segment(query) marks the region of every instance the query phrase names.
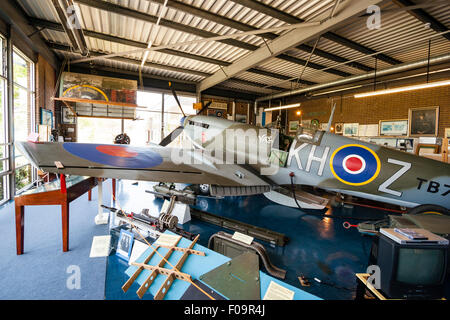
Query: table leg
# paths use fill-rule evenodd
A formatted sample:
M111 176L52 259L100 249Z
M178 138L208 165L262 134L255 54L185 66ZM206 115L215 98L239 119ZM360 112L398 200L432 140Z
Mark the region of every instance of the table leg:
M113 199L115 202L116 196L116 179L112 179L112 191Z
M24 206L21 206L16 204L15 207L16 232L16 249L17 255L19 255L23 254L24 248Z
M63 248L63 252L67 252L69 249L69 204L70 203L66 202L65 203L61 205L62 209L62 234Z

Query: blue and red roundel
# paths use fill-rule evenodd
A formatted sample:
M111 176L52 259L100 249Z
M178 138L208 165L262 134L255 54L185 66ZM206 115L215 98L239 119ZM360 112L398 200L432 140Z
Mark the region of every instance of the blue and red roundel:
M84 144L80 143L64 143L63 148L70 153L83 159L106 165L117 167L139 169L153 167L162 163L163 161L162 157L156 152L142 148L137 148L129 146L115 145Z
M369 148L362 145L354 144L348 144L340 147L333 152L330 159L330 168L334 176L340 181L346 184L357 186L368 184L378 176L381 168L380 161L376 153Z

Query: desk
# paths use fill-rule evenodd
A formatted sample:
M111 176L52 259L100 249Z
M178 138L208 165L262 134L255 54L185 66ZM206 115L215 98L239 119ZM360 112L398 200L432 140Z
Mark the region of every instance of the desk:
M76 199L93 188L98 184L96 178L92 177L86 177L74 176L66 179L62 176L62 184L58 180L27 191L15 197L15 210L16 232L16 245L17 255L23 254L24 250L24 217L26 205L61 205L62 221L63 252L69 251L69 203Z

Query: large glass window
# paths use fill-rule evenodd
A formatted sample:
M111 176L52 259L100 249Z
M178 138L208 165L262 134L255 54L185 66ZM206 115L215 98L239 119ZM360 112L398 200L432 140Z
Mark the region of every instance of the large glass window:
M159 144L162 139L178 127L183 116L174 97L170 94L142 91L138 91L137 98L137 104L145 108L137 110L137 120L133 121L129 120L125 120L124 131L130 137L132 145L145 145L151 143ZM192 106L196 101L195 97L177 95L185 115L192 115L196 113ZM190 145L185 136L181 134L176 140L172 142L170 146L186 147ZM163 133L161 129L164 124ZM160 118L163 114L163 119Z
M7 174L8 168L8 161L7 138L7 133L6 117L7 103L7 87L5 61L6 61L5 48L5 42L4 38L0 37L0 49L2 54L0 60L0 203L4 201L8 198L8 189L7 187L9 179Z
M14 86L13 90L14 118L14 141L25 141L31 132L34 132L35 119L34 97L35 93L34 64L24 55L16 49L14 49L13 56L13 82ZM15 185L16 193L30 185L34 180L35 173L33 168L28 159L22 155L16 147L15 152Z
M130 120L124 120L124 132L130 137L131 145L143 146L152 143L159 143L161 140L161 121L162 99L163 95L161 93L138 91L137 98L137 102L138 106L146 107L143 109L138 109L136 113L137 120L132 121Z
M86 143L91 143L112 144L116 136L122 132L121 123L120 119L89 118L77 117L77 142Z

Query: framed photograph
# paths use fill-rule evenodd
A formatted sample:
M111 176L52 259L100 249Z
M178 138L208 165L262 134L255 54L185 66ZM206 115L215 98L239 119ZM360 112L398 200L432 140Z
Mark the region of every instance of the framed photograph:
M62 107L62 123L67 124L76 124L76 117L70 109L66 107Z
M411 108L409 110L409 136L437 136L438 130L438 125L439 107L435 106L431 107Z
M343 125L345 124L341 123L336 123L335 126L335 133L338 134L343 134Z
M408 120L406 119L402 119L398 120L380 120L379 125L379 136L406 136L408 133Z
M311 120L311 127L315 129L318 129L320 124L320 123L318 119L315 119Z
M134 238L134 235L130 232L126 231L122 229L120 233L116 251L116 255L128 261L131 255Z
M52 129L53 127L53 112L50 110L46 110L48 109L41 108L41 125L46 125L51 127Z
M445 128L444 138L450 139L450 128Z
M235 116L235 121L238 122L243 123L247 123L247 115L237 114Z
M343 135L346 136L358 136L359 123L344 123L343 128Z
M289 121L289 132L296 132L299 126L299 121Z

